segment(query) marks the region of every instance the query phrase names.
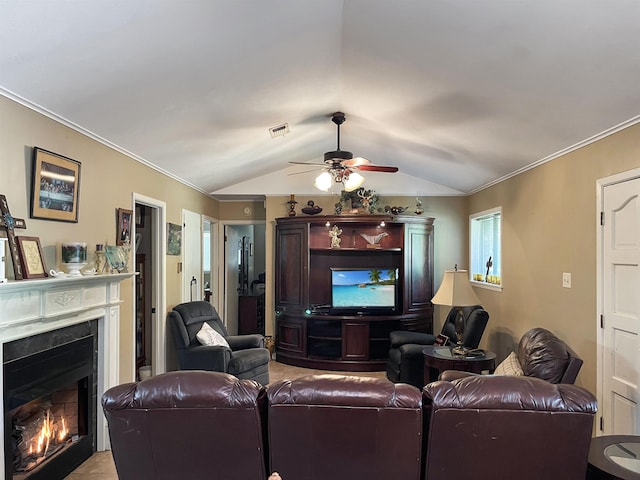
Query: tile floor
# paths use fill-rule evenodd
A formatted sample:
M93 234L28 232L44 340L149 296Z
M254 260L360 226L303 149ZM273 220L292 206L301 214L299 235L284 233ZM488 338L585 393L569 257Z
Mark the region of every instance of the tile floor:
M110 452L97 452L68 476L64 480L118 480L114 463ZM272 360L270 367L270 382L273 382L284 379L290 379L305 375L325 373L333 373L363 376L379 378L385 378L385 372L333 372L295 367L282 364Z

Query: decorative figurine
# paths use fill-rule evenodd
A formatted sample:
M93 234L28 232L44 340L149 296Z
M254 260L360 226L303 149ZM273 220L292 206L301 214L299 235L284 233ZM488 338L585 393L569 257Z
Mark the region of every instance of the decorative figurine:
M416 199L416 208L414 213L417 215L421 215L424 211L424 210L422 207L422 202L418 196Z
M367 244L367 248L381 248L380 243L381 239L389 235L386 231L376 235L370 235L362 233L360 235L366 240Z
M342 229L341 229L336 225L334 225L331 229L329 233L329 234L331 241L331 248L340 248L341 239L340 236L342 233Z
M309 200L307 203L307 207L302 208L302 212L309 215L313 215L318 214L322 212L322 208L318 206L316 206L313 200Z
M286 202L289 206L289 209L288 216L296 216L296 210L295 212L296 205L299 203L295 200L295 196L296 195L292 194L290 196L290 200Z

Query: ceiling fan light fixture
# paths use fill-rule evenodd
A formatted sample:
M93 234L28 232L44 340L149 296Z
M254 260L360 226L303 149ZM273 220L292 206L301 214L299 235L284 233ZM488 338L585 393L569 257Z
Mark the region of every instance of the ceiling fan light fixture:
M330 189L333 182L332 175L327 171L323 171L315 180L314 187L322 191L326 192Z
M345 191L350 192L355 190L359 188L365 182L365 178L356 172L351 172L348 177L345 177L343 182Z

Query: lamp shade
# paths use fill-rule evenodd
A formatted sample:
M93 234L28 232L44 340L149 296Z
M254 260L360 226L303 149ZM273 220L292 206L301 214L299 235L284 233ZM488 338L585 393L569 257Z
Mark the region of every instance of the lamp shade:
M361 175L356 172L351 172L347 179L343 181L345 191L349 192L353 191L357 189L364 183L365 179Z
M315 180L314 186L320 190L324 191L328 191L331 186L333 181L332 177L330 173L324 170Z
M438 290L432 300L432 304L451 306L456 306L460 307L471 306L480 304L480 301L473 290L468 278L468 272L465 270L446 270L444 274L443 280Z

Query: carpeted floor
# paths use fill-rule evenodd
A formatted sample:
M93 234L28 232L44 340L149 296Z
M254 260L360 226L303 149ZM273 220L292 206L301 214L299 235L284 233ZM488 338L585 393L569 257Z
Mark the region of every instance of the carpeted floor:
M97 452L67 477L65 480L118 480L113 459L109 451L105 452ZM292 379L306 375L327 373L353 375L380 378L385 378L385 372L340 372L308 369L291 366L272 361L270 365L270 383L284 379Z

